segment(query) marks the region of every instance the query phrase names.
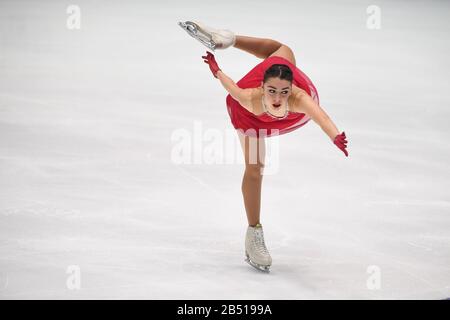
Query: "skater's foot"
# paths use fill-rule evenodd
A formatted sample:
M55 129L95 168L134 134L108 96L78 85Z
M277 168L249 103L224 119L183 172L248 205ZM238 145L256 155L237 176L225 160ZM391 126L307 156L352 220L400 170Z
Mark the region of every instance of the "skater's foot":
M245 250L246 260L244 260L257 269L264 271L269 272L272 261L271 257L266 247L264 239L264 235L262 225L258 223L255 227L248 226L246 234L245 245Z
M261 271L269 273L270 271L270 265L261 265L257 263L252 260L251 259L248 253L246 253L246 257L245 260L248 264L257 269Z
M178 25L184 29L189 35L193 37L199 41L208 48L214 51L216 49L225 49L231 46L234 46L236 39L234 32L224 29L215 29L196 21L187 21L183 22L178 22Z

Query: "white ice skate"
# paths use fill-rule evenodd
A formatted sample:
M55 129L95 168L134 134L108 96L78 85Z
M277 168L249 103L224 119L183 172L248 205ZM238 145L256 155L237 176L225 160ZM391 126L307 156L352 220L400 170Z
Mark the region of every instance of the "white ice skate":
M257 269L265 272L269 272L272 261L271 257L265 245L264 238L263 230L261 224L258 224L254 227L248 226L246 234L245 245L245 253L246 257L245 261Z
M178 22L178 25L182 28L191 36L199 41L208 48L213 51L216 49L225 49L235 44L236 38L235 34L231 31L226 29L215 29L207 26L201 23L194 21L186 21L184 22Z

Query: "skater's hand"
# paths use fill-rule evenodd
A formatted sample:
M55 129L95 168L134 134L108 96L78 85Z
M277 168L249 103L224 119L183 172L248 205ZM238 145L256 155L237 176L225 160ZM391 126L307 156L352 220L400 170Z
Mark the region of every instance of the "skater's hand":
M207 51L207 55L201 57L205 60L203 61L208 64L212 73L215 78L217 78L217 72L221 70L218 66L214 56L211 52Z
M334 139L334 143L338 148L344 152L345 156L349 157L348 156L348 153L346 149L347 145L347 141L346 139L345 132L341 132L343 133L337 135Z

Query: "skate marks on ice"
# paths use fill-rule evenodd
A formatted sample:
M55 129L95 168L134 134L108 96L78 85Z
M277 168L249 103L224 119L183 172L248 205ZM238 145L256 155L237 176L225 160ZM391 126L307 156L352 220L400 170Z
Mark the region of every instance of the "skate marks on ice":
M285 238L273 226L271 231L267 231L268 242L273 258L271 273L276 274L280 281L284 279L290 279L298 286L316 293L322 297L333 298L368 298L409 299L429 297L441 299L449 295L450 287L445 275L450 275L450 268L440 264L435 265L431 270L426 269L428 265L434 261L440 262L446 237L436 237L439 241L437 250L432 253L435 235L428 241L416 241L408 235L385 234L379 239L373 239L377 232L362 237L356 226L348 225L343 220L341 229L322 224L320 219L316 221L302 220L302 226L297 233ZM367 279L370 275L366 269L372 265L380 266L382 277L382 286L380 290L372 290L367 288ZM423 261L418 264L416 259L424 254L429 257L428 261ZM386 250L386 246L388 242L392 243L392 249ZM411 239L416 245L411 245ZM436 273L442 274L437 277ZM414 288L422 290L411 290Z

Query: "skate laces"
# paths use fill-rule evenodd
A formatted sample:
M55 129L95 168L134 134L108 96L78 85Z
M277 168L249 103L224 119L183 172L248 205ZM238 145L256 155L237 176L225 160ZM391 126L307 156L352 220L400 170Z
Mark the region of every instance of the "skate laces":
M254 230L254 236L255 234L254 241L253 241L255 245L257 251L261 253L268 254L268 251L265 245L263 233L262 228L259 228Z

